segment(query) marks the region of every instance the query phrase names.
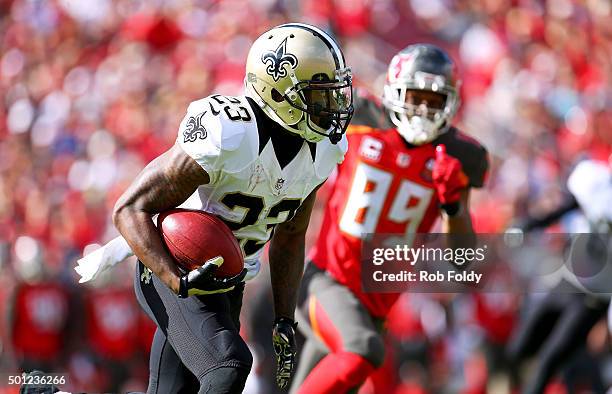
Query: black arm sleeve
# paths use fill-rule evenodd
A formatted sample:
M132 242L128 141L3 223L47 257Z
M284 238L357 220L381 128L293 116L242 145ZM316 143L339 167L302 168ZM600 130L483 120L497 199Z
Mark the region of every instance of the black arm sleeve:
M541 229L547 227L556 222L564 215L580 207L573 195L569 195L565 202L554 210L541 217L535 218L531 217L524 220L518 227L522 229L525 232L529 232L537 229Z
M481 188L485 183L489 167L488 153L485 147L476 140L453 127L451 127L448 131L439 136L433 143L434 145L445 144L448 154L456 158L461 162L463 171L467 176L469 180L469 186L475 188Z

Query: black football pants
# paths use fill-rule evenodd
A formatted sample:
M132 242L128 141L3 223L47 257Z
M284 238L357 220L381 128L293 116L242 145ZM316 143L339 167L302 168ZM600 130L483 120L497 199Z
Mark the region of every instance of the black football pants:
M200 296L192 296L185 299L179 298L140 262L138 262L134 284L138 302L147 314L158 325L151 349L148 393L240 393L243 389L252 364L252 356L247 346L239 334L239 318L244 287L244 282L228 293Z
M537 394L542 393L551 378L579 349L584 347L587 336L592 327L605 316L608 308L609 300L600 299L589 295L578 293L562 293L552 292L547 295L534 306L525 317L517 329L508 346L507 355L509 362L516 367L525 359L537 352L538 364L534 371L531 379L526 384L522 392L526 394Z

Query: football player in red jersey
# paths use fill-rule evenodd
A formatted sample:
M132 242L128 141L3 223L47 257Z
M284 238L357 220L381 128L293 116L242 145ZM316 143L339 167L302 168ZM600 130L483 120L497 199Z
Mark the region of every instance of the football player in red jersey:
M369 233L395 233L408 234L429 232L437 218L442 216L443 230L450 233L473 234L469 208L469 188L482 186L488 166L486 150L477 142L450 125L459 105L454 63L443 50L431 45L418 44L409 46L397 54L390 63L381 108L371 100L356 100L355 116L348 130L349 148L344 161L338 168L337 176L326 207L322 227L326 234L318 238L304 276L299 304L302 328L307 337L292 388L293 393L343 393L355 391L384 360L384 347L381 331L386 315L400 294L386 293L365 293L361 287L361 248L362 236Z

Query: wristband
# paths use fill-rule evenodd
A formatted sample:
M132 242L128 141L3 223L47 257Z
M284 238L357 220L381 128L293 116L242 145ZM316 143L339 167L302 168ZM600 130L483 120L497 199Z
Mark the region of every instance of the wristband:
M461 203L459 202L453 202L455 203L443 204L442 203L441 208L444 213L449 217L454 217L458 215L463 212L463 207Z
M297 329L298 323L292 319L291 318L283 317L279 317L275 319L273 325L275 326L280 323L285 323L289 324L295 331Z
M188 279L187 275L184 275L180 277L179 282L179 288L178 297L181 298L186 298L189 296L188 291Z

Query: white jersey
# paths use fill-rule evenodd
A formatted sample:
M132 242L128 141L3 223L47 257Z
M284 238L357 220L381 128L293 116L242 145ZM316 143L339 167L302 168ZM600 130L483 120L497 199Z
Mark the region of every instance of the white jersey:
M612 222L612 181L612 170L607 164L599 161L589 160L584 160L578 163L570 175L567 184L569 191L573 194L584 213L591 223Z
M569 176L567 184L569 190L573 195L590 225L589 234L573 237L571 246L568 250L568 260L579 259L584 266L596 273L579 279L575 273L567 269L567 264L562 266L565 274L564 278L577 288L589 294L602 298L608 298L611 294L610 285L612 277L612 265L608 264L610 260L607 253L601 255L594 251L589 242L585 242L586 237L596 237L595 234L607 234L612 218L612 171L608 164L603 162L587 159L578 163ZM607 251L612 247L612 238L607 235L602 235L599 239L599 244L607 242Z
M211 182L200 187L181 207L206 211L217 215L231 228L245 254L245 266L248 270L247 280L253 278L259 270L259 258L265 244L270 238L274 225L290 219L307 196L328 177L337 164L342 161L347 148L347 141L345 137L335 146L326 139L316 144L315 150L305 141L297 155L283 169L277 158L271 139L260 138L262 134L252 108L245 96L233 97L213 95L191 103L180 126L177 140L182 149L208 173Z

